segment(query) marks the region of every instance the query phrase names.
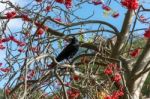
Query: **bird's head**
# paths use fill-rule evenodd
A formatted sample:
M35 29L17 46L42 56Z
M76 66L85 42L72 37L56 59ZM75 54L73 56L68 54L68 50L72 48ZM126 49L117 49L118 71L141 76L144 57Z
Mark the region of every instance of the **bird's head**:
M73 36L72 35L71 43L77 43L79 41Z
M70 37L66 37L65 39L66 41L71 43L72 44L80 42L73 36Z

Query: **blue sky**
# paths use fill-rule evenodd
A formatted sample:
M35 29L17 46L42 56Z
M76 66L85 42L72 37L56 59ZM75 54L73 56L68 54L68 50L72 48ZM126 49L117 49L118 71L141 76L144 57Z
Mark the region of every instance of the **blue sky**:
M15 31L19 29L19 27L20 29L22 25L22 21L20 20L15 19L11 20L8 24L8 25L11 30L11 31ZM4 50L0 50L0 54L1 58L0 56L0 62L4 64L3 65L5 64L4 58L6 57L6 53L5 55L6 51ZM1 83L0 86L0 88L3 88L6 81L7 80L2 80L0 83ZM0 12L4 10L5 9L5 5L4 5L0 3ZM25 1L23 0L9 0L13 3L15 3L19 1ZM8 31L8 29L6 29L6 34ZM24 2L21 2L21 4L24 4ZM1 27L1 22L0 25Z

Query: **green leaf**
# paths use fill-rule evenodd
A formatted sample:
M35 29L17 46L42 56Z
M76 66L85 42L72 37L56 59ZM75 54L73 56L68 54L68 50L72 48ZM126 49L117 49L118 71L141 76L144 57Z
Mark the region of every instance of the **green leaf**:
M62 49L63 48L62 44L62 40L58 40L58 47Z
M112 12L111 10L109 11L104 10L103 13L104 17L108 17Z
M82 41L80 42L84 41L84 37L82 33L79 37L79 41Z

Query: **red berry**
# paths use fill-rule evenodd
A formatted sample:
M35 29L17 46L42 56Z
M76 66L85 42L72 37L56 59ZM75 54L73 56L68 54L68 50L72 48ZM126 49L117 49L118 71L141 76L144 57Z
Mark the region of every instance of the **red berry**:
M145 29L144 37L149 38L150 38L150 28L146 30Z
M16 17L16 12L14 11L10 12L7 12L6 15L7 19L11 19L15 17Z
M139 54L141 50L142 49L138 48L134 50L130 53L131 57L137 57Z
M40 35L42 35L44 32L45 31L41 28L37 30L37 34Z
M48 12L52 9L51 6L47 6L45 10L47 12Z

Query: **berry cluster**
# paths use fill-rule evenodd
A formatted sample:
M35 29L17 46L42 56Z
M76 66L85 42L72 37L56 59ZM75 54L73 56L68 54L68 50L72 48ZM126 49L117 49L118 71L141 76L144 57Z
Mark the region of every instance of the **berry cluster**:
M71 8L72 4L72 0L54 0L57 2L62 4L66 4L65 5L67 9Z
M139 6L139 4L137 0L122 0L121 3L122 5L126 7L130 10L136 10Z

